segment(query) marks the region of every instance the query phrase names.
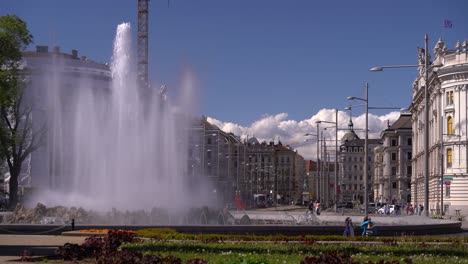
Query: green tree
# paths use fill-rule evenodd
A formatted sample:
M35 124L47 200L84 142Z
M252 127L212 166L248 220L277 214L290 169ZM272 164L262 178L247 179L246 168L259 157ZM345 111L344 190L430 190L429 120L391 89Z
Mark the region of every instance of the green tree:
M30 43L32 43L33 38L28 30L25 22L15 15L7 15L5 16L0 16L0 156L3 162L7 163L8 168L10 175L9 186L10 208L15 207L18 201L18 178L21 172L22 166L27 157L39 146L44 133L43 128L37 131L33 131L31 111L31 106L26 104L24 100L25 81L20 68L20 62L22 57L22 53Z

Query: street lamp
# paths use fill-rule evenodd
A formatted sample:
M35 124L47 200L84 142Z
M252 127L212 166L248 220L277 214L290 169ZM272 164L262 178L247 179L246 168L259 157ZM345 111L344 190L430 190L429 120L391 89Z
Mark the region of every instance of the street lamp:
M425 72L424 81L425 82L424 87L425 109L424 116L425 120L424 127L424 171L425 193L424 206L425 210L425 214L428 218L429 214L429 153L429 124L428 87L428 79L429 67L428 63L429 59L428 52L428 36L426 33L424 39L425 40L424 59L424 68ZM372 67L369 71L383 71L384 68L401 68L414 67L418 67L421 65L396 65L392 66L388 66ZM437 67L444 66L441 64L437 64L435 65L431 65L430 69ZM415 177L417 178L417 174ZM417 186L417 180L416 183Z
M317 124L324 123L336 124L335 125L335 163L334 168L335 172L334 179L334 210L336 213L337 209L337 203L338 201L337 196L338 176L337 160L338 156L338 111L339 110L335 109L335 122L327 121L316 121Z
M371 109L400 109L402 108L390 107L369 107L368 102L368 82L366 82L365 93L366 94L365 98L363 98L352 96L347 97L347 100L357 100L364 101L366 110L365 115L365 133L364 154L364 212L366 216L368 212L368 110Z
M319 200L319 189L320 191L319 184L319 123L316 124L317 128L317 133L315 134L310 133L306 133L305 136L316 136L317 138L316 156L317 160L316 165L316 199Z

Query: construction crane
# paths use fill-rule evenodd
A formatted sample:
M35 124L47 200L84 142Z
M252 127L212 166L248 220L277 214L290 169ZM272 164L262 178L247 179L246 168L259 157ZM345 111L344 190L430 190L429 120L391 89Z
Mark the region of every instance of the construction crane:
M140 88L148 88L148 27L149 5L148 6L149 0L138 0L138 33L137 50L138 76Z

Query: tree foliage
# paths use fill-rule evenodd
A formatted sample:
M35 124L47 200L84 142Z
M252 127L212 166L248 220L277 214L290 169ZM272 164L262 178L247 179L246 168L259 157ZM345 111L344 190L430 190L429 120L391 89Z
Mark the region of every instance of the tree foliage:
M25 103L24 96L24 78L20 70L20 64L22 56L22 52L32 43L33 37L29 32L25 22L15 15L0 16L0 157L7 163L10 176L9 189L10 201L10 207L15 206L18 200L18 177L21 173L22 165L28 156L32 152L39 146L44 131L33 131L32 120L32 111L31 107Z

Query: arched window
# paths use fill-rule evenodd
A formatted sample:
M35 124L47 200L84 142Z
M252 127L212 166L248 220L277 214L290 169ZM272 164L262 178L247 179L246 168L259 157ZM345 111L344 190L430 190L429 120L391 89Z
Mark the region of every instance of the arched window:
M452 135L453 133L453 120L451 116L450 115L447 119L447 133L448 135Z
M452 149L447 149L447 167L450 167L448 168L452 167Z

